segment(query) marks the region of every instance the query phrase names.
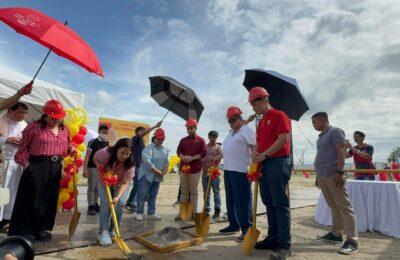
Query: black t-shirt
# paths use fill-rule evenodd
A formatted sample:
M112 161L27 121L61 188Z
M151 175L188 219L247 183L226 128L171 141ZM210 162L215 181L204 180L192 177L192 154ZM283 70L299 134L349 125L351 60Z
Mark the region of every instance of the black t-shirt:
M104 148L109 146L109 142L108 141L104 141L99 138L96 138L89 141L88 146L88 148L92 150L91 154L90 155L88 163L88 168L96 168L96 166L93 160L94 154L98 151Z
M136 167L140 167L141 161L142 152L145 147L145 145L142 137L135 135L132 139L132 153L135 164Z

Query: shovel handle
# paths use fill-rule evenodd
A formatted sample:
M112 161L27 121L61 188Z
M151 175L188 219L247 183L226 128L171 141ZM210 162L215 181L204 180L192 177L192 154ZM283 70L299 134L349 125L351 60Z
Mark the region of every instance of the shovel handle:
M206 209L206 203L208 199L210 192L211 187L211 183L212 179L211 176L208 176L209 178L206 190L206 193L204 195L204 199L203 212L202 210L204 216Z
M115 210L113 203L111 194L110 189L108 184L105 184L105 187L106 195L109 205L112 218L113 223L114 225L115 233L118 238L120 238L120 235L118 223L116 215Z
M254 182L255 187L254 185L253 203L253 229L256 230L256 222L257 208L258 192L258 180Z

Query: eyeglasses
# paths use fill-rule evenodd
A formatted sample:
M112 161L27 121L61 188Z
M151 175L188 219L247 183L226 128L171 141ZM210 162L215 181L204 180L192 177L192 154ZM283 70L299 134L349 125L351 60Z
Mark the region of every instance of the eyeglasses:
M233 124L238 118L239 117L235 117L233 118L228 120L229 125L230 124Z

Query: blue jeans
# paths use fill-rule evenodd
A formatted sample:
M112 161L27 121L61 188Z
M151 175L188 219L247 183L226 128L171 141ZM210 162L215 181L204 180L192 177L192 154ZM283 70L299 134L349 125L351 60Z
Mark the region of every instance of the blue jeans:
M136 166L135 169L135 175L133 178L133 187L129 195L129 197L127 201L127 204L135 208L136 208L137 204L138 184L138 179L139 171L140 167Z
M221 207L220 185L220 179L219 177L211 181L211 187L213 192L214 198L214 209L220 211ZM203 176L202 179L202 185L204 194L205 194L210 176ZM208 213L210 210L210 196L209 196L206 202L206 209Z
M286 193L286 184L287 186L291 176L290 158L280 157L278 158L274 158L268 159L263 162L262 172L262 176L259 180L261 198L267 210L268 224L268 235L267 239L272 242L272 241L278 243L278 248L290 248L291 242L291 235L290 231L291 227L290 206L288 197Z
M111 217L108 200L106 196L105 187L102 182L98 190L100 199L100 203L99 224L99 235L105 230L112 232L114 228L113 221L112 222ZM129 185L121 197L116 205L114 205L118 223L120 226L123 210L125 204L131 189L131 185ZM118 193L117 185L110 188L112 198Z
M231 228L239 228L239 226L244 234L247 230L252 224L251 220L252 214L252 210L251 197L252 195L250 182L248 181L246 173L233 171L224 170L224 181L226 193L226 200L228 219Z
M156 200L158 193L160 185L160 182L149 182L144 175L138 182L138 189L137 210L137 214L143 214L144 212L144 206L146 198L148 197L148 212L147 210L148 215L154 215L156 212Z

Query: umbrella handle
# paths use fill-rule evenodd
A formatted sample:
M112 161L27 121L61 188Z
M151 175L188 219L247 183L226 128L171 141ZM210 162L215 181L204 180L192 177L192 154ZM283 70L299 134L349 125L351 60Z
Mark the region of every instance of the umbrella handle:
M174 100L174 101L170 106L168 109L168 110L164 116L161 120L162 123L163 121L166 117L175 104L176 102L176 100ZM182 89L181 91L177 98L179 98L182 94L184 92Z
M34 76L32 80L33 82L39 73L44 64L52 51L51 47L50 49L42 62ZM68 21L65 21L64 25L67 25L68 23Z

